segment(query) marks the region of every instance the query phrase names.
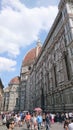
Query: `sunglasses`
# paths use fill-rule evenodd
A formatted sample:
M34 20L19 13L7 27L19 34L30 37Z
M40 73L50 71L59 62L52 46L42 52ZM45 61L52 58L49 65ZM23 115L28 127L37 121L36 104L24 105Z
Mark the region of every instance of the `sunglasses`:
M9 123L12 124L16 124L14 123Z

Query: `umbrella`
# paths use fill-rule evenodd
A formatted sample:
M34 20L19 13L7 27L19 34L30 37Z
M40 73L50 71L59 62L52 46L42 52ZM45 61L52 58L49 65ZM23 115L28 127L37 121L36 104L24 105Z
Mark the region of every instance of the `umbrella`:
M35 111L41 111L43 110L39 107L38 107L33 110Z

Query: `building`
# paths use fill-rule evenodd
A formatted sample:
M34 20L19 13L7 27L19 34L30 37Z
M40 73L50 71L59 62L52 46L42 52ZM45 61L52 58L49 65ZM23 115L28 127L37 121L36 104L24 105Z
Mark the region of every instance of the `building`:
M12 110L17 111L19 110L19 92L20 94L19 90L20 92L19 88L20 82L20 78L21 77L17 76L12 79L11 80L8 85L9 86L5 88L4 91L4 96L3 99L4 99L3 103L4 101L3 106L3 111L14 111Z
M42 47L41 49L41 46L40 41L38 42L37 47L30 50L26 55L23 60L20 72L19 92L18 99L19 103L19 110L28 110L32 111L35 107L40 107L44 110L48 110L53 112L62 111L72 111L73 107L73 0L60 0L60 2L58 8L58 13L52 26L46 38Z
M3 93L4 93L3 89L4 87L2 82L0 78L0 110L1 112L2 101Z
M29 78L32 84L31 86L30 84L30 102L29 107L32 111L34 102L35 102L35 107L42 107L43 110L56 111L54 112L61 111L72 111L73 105L73 1L71 0L61 0L58 7L59 9L58 13L54 22L49 32L42 48L42 50L39 56L36 60L35 62ZM32 89L31 87L32 85ZM33 97L34 95L34 99ZM34 83L36 84L33 84Z
M29 51L24 58L22 63L20 75L20 110L25 110L27 105L28 108L28 104L29 100L28 102L29 95L28 97L29 93L29 89L30 85L28 85L30 84L29 79L31 70L32 70L34 62L35 64L36 57L37 59L39 52L40 54L41 48L41 44L40 40L38 40L37 45L37 46ZM27 83L29 82L29 84Z

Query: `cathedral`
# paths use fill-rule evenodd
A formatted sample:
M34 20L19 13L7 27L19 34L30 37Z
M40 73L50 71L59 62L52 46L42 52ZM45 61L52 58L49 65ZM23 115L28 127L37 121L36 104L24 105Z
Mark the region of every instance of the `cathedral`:
M26 106L25 108L26 102L25 104L26 100L26 95L28 99L28 93L26 94L27 81L30 74L30 72L33 67L33 65L41 50L42 46L41 41L40 43L40 39L39 41L38 39L37 46L29 51L24 58L22 62L20 73L20 76L17 76L12 79L11 80L8 85L9 86L5 88L4 91L4 98L3 96L4 100L3 98L4 102L3 107L2 106L3 111L13 111L13 110L17 111L21 110L25 110Z
M35 107L41 107L43 110L53 112L65 112L72 111L73 109L73 0L60 0L60 2L58 6L58 13L50 30L44 42L43 46L41 46L41 42L39 41L37 42L37 46L29 51L23 59L20 71L20 76L18 76L14 78L9 82L8 87L4 89L4 99L2 109L5 111L10 111L14 110L19 111L28 110L32 111Z

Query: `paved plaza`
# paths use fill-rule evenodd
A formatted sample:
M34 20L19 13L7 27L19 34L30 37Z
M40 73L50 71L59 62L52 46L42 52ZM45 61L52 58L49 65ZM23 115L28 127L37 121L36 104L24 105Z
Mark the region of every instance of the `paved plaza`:
M53 125L52 123L50 130L65 130L63 128L63 124L58 123L54 123ZM21 127L15 127L15 129L13 130L26 130L25 126ZM0 126L0 130L6 130L7 129L6 126ZM43 130L45 129L40 129Z

